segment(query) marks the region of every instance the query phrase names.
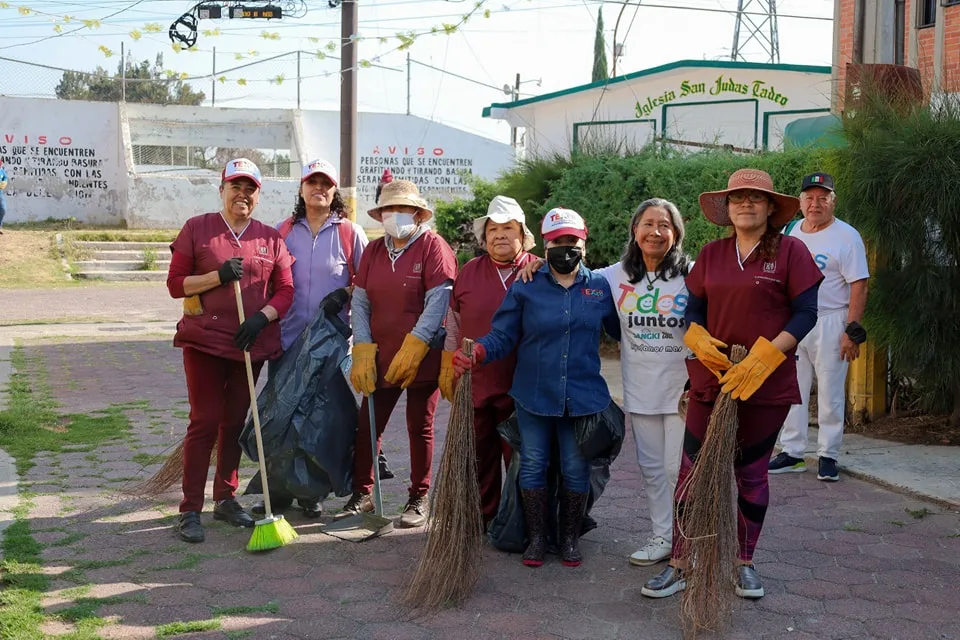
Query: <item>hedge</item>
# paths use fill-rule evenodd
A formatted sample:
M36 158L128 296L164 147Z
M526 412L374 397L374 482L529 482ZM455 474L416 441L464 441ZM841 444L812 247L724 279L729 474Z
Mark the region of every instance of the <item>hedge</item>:
M472 255L475 248L470 220L485 214L487 204L497 194L514 197L524 207L529 225L540 243L539 224L546 211L557 206L574 209L584 217L590 231L587 263L595 267L618 261L630 233L629 221L637 205L649 197L663 197L676 203L685 219L687 235L685 247L693 257L705 243L722 235L724 231L705 221L696 200L701 192L724 188L731 173L739 168L752 167L770 172L776 188L787 193L797 193L803 175L814 171L830 169L827 152L820 149L799 149L756 155L740 155L719 151L683 154L648 149L633 155L576 155L571 159L555 158L523 163L494 181L470 178L474 199L439 203L436 211L438 231L462 253Z

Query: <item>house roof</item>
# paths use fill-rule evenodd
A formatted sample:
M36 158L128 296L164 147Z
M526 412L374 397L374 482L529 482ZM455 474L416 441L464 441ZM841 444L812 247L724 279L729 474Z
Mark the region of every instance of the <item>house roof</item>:
M634 80L680 68L707 68L755 70L790 71L808 73L830 74L832 70L830 66L755 63L734 61L700 60L681 60L609 79L577 86L516 101L500 103L494 103L483 109L482 117L490 117L493 109L511 109L570 95Z

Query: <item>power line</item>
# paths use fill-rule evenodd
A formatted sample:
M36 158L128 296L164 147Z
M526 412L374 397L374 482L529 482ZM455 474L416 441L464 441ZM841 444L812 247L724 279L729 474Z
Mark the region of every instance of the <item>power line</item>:
M53 34L30 42L7 45L0 48L2 50L23 46L28 46L66 35L72 34L87 28L88 26L84 25L67 32ZM136 0L126 7L118 10L100 19L101 22L130 10L143 3L146 0Z

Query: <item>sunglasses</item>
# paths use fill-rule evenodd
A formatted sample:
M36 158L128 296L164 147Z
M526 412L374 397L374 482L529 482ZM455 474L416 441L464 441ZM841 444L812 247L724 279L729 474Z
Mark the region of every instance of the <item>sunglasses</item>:
M769 198L766 193L758 191L748 191L746 192L742 191L740 192L735 192L728 194L727 201L733 203L741 203L748 199L754 203L760 203L765 201Z

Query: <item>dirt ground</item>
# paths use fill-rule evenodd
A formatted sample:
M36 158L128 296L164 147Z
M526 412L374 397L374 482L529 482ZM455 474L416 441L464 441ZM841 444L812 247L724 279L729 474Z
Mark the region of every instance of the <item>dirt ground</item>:
M0 240L0 289L45 288L59 286L67 286L71 284L67 279L53 248L52 238L54 234L47 231L19 230L4 228Z
M845 430L849 433L858 433L866 436L910 444L939 445L947 445L960 446L960 428L951 428L949 424L948 415L919 415L921 416L898 417L894 418L887 416L863 425L848 425Z

